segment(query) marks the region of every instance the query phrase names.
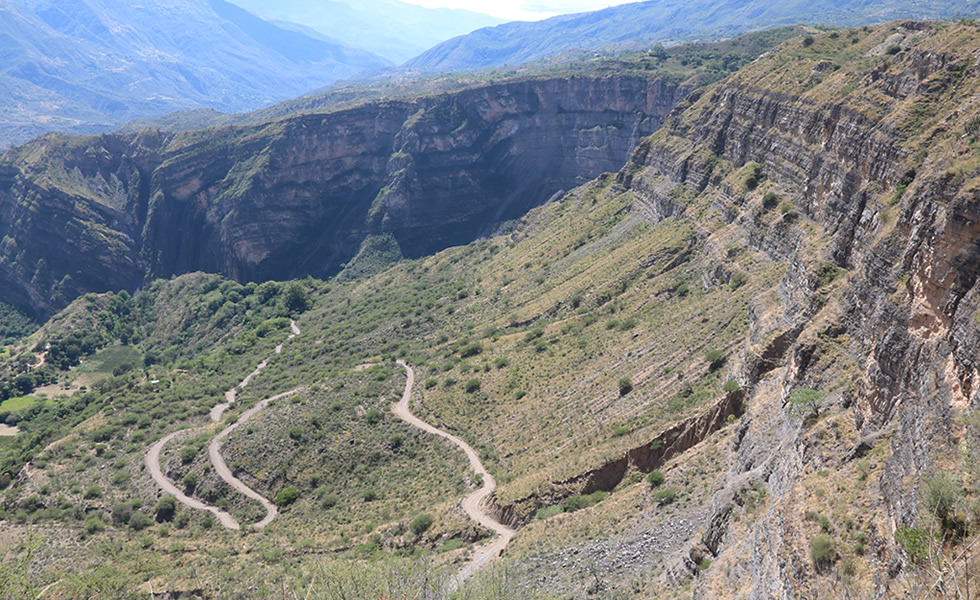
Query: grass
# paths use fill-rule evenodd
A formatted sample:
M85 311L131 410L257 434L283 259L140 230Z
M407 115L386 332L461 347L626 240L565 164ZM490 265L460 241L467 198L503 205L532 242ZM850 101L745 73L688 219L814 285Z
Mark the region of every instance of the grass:
M0 403L0 412L22 412L31 408L37 404L38 400L31 396L22 396L20 397L12 397Z

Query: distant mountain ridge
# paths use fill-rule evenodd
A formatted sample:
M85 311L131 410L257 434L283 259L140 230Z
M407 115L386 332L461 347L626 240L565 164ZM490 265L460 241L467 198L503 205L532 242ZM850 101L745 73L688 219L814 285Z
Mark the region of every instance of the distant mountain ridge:
M682 0L651 0L617 6L593 12L559 16L536 22L515 22L481 29L439 44L403 65L405 69L418 72L439 72L517 64L542 58L575 48L598 48L615 44L634 45L724 38L750 31L800 23L816 25L853 26L878 23L901 18L926 19L946 19L980 15L980 2L973 0L886 0L882 2L870 2L866 0L792 0L774 3L764 0L701 0L697 2Z
M500 24L503 20L487 15L459 9L432 9L394 0L281 0L271 3L266 0L233 0L235 4L266 18L289 22L282 25L288 27L296 23L358 48L364 48L397 63L401 63L450 38L468 33L479 28Z
M391 63L371 53L322 37L314 37L267 22L224 0L145 0L136 5L108 0L20 0L5 3L0 13L0 50L4 67L0 80L5 92L0 102L0 146L14 144L51 130L73 133L101 132L134 119L157 116L180 109L206 108L224 111L250 110L303 93L364 70L384 67Z

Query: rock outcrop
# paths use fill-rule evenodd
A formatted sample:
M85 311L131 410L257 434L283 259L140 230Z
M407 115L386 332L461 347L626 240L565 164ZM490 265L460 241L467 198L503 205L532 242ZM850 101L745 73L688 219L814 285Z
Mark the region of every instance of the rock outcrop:
M219 128L179 134L152 132L72 138L53 134L6 152L0 159L0 298L44 317L83 292L137 288L146 280L205 269L242 281L333 275L358 252L361 242L371 234L392 234L404 256L419 256L481 236L554 195L605 172L618 170L638 141L656 130L674 105L691 90L686 85L636 76L526 79L478 86L452 93L407 100L382 101L326 114L298 115L256 126Z
M752 391L733 448L727 487L717 493L709 523L683 564L692 569L706 555L730 566L699 574L695 597L767 598L811 597L828 584L807 553L809 538L821 530L800 520L813 504L846 509L815 497L802 482L827 469L851 469L850 461L883 444L879 477L852 525L867 533L877 548L866 583L884 594L910 557L896 543L895 531L919 523L923 483L957 452L962 432L954 416L980 404L980 199L970 161L974 151L968 119L977 119L970 84L978 69L963 57L961 30L918 23L897 23L851 45L868 44L851 74L826 50L807 55L802 44L778 56L767 57L692 101L641 147L620 177L653 220L690 213L680 189L699 194L763 258L788 265L777 291L780 305L749 312L750 331L739 379ZM785 408L788 392L800 387L836 391L827 396L829 427L793 418ZM767 513L732 536L739 490L763 482L768 492ZM835 46L843 36L833 35L806 44ZM841 431L853 429L853 442Z

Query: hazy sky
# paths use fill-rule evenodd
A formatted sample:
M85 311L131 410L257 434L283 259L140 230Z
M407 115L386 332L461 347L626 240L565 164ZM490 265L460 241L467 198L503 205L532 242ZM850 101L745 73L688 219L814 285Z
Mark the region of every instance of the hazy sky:
M638 0L403 0L401 1L433 8L441 7L448 8L462 8L512 20L536 20L560 14L597 10L610 6L629 3Z

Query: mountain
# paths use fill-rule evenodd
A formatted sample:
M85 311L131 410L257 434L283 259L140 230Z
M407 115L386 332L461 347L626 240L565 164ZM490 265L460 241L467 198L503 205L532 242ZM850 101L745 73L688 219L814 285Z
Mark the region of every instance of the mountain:
M144 281L205 269L245 282L277 277L333 276L380 236L393 235L399 256L417 257L491 233L500 223L522 216L528 209L603 172L617 170L641 138L653 132L679 100L699 84L749 61L793 33L792 29L719 44L678 48L664 60L646 56L537 72L495 81L476 81L454 91L385 98L338 110L303 112L256 123L174 133L157 130L93 137L45 136L0 155L0 298L34 315L48 315L87 291L136 290ZM731 57L726 63L717 57L722 49Z
M53 130L76 133L106 131L135 118L155 117L176 110L205 107L223 111L246 111L302 93L363 70L386 66L388 62L370 53L273 25L223 0L149 0L136 4L103 0L20 0L6 3L0 14L4 69L0 76L6 92L0 106L5 115L0 126L0 145L8 145Z
M869 2L862 0L820 0L813 2L795 1L774 3L761 0L702 0L695 2L672 0L650 0L617 6L594 12L559 16L536 22L515 22L482 29L441 43L403 64L404 69L415 72L442 72L505 65L514 65L552 55L570 49L585 48L596 49L611 45L648 46L658 42L667 43L729 37L748 31L800 23L815 25L850 26L878 23L897 18L936 19L975 16L980 13L980 4L975 0L942 1L938 0Z
M972 557L980 536L980 453L980 105L980 27L975 23L897 21L876 27L808 32L679 97L656 131L640 140L617 169L575 186L470 243L394 262L397 232L381 230L337 278L244 283L199 271L143 284L136 296L124 291L82 294L35 332L0 350L0 554L0 594L11 598L284 597L498 600L569 598L688 600L972 597L980 566ZM233 146L215 130L185 138L187 155L143 135L47 139L5 154L3 218L12 212L33 229L46 217L63 252L125 246L107 219L125 213L124 174L141 168L154 142L172 157L155 171L184 187L144 185L161 210L184 193L172 221L193 224L198 211L257 223L227 245L245 248L286 221L232 215L225 199L238 196L237 215L264 211L244 190L294 201L323 192L311 174L328 166L331 148L367 148L368 129L338 118L333 129L305 114L257 128L242 126ZM541 99L539 149L571 158L592 156L616 129L572 107L635 101L641 84L666 89L672 71L702 60L702 76L725 63L727 52L669 54L643 54L602 75L524 78L414 99L416 119L399 123L406 151L380 156L407 176L380 196L378 212L410 222L427 206L411 189L460 188L464 170L439 161L463 156L477 113L521 125L488 128L489 137L519 133L535 120L530 98ZM348 152L332 162L346 173L341 201L372 175ZM547 90L561 92L569 145L555 145ZM27 235L22 257L40 283L56 268ZM230 163L221 180L210 167L237 148L255 161ZM43 155L74 166L41 172ZM303 191L273 179L278 164ZM442 164L441 177L430 187L421 174ZM383 131L379 104L363 107ZM400 112L405 98L384 105Z
M305 0L281 0L275 3L264 0L235 0L235 4L263 17L284 22L283 27L290 27L290 23L298 24L357 48L363 48L399 64L450 38L468 33L476 29L502 23L501 19L470 11L454 9L431 9L394 0L337 0L333 1Z

